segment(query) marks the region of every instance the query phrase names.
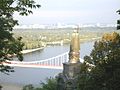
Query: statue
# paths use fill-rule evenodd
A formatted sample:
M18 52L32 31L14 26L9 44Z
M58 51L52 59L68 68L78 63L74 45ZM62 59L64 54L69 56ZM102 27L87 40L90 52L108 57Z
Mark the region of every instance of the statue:
M79 56L80 52L79 54L80 48L80 44L79 40L80 42L79 38L79 34L78 30L74 30L73 34L72 35L70 46L69 59L70 64L71 63L75 63L80 62L79 59L80 57Z
M80 72L80 66L81 64L79 59L80 57L80 52L79 54L80 49L80 45L79 34L78 30L79 28L76 30L74 30L74 32L72 34L70 46L69 59L69 61L65 63L63 63L63 72L58 75L57 80L57 85L58 83L57 88L57 90L77 90L77 84L78 76Z

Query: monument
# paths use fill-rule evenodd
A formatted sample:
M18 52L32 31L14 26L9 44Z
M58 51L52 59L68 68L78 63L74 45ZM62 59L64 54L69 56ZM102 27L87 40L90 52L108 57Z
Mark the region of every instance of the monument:
M69 59L69 61L65 63L63 63L63 72L58 75L57 80L57 90L77 90L77 83L78 77L80 70L80 66L81 64L79 59L80 57L80 46L79 31L78 33L79 29L79 27L76 31L75 29L74 32L72 34L70 46Z

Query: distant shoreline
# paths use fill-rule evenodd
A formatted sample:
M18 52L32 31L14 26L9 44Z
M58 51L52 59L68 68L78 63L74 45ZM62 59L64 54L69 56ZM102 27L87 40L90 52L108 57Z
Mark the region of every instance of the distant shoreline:
M43 47L32 49L25 50L21 51L22 54L26 54L30 53L41 50L45 48L45 46ZM88 42L89 41L93 41L98 40L102 37L96 37L98 38L86 39L81 39L81 43ZM55 45L54 43L53 45Z
M22 54L25 54L33 52L44 49L46 47L40 47L42 48L30 49L21 51Z

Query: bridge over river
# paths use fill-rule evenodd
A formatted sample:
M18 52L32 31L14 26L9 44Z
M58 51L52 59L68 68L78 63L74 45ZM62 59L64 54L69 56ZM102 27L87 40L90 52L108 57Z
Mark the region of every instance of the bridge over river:
M37 68L41 68L56 69L63 69L63 63L68 62L69 56L68 57L68 52L66 52L64 53L54 57L43 60L29 61L21 61L23 62L19 61L7 61L2 64L4 65L16 67L26 67ZM83 60L84 59L80 59L81 63Z

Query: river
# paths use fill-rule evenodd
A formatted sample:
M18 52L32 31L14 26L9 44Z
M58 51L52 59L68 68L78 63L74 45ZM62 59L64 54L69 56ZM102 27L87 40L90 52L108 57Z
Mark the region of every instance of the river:
M41 83L41 82L45 82L46 78L54 77L59 73L63 71L61 70L55 69L51 69L35 68L26 68L16 67L14 68L15 72L14 73L10 73L10 75L6 75L2 73L0 73L0 82L3 83L7 83L19 85L23 85L21 86L28 84L32 84L37 85ZM24 61L31 61L38 60L42 60L56 56L65 52L69 51L69 45L65 45L61 46L51 46L47 47L42 50L27 54L24 55ZM82 43L80 46L81 50L80 48L80 56L82 59L85 55L89 55L93 47L93 42L88 42L86 43Z

